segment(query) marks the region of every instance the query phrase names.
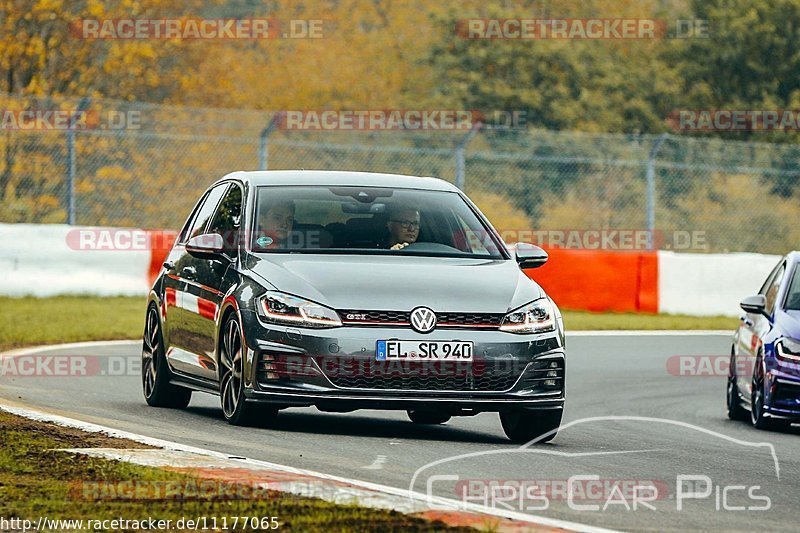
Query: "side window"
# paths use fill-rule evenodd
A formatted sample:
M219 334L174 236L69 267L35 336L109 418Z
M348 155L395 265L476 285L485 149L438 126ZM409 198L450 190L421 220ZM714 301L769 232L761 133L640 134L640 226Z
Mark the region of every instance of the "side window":
M775 305L780 287L782 281L785 273L785 264L780 266L765 295L766 297L766 311L771 314L774 310Z
M220 184L212 189L207 195L198 209L194 218L184 235L181 235L181 242L184 242L190 238L202 234L218 203L228 186L228 184Z
M242 209L242 191L240 187L234 184L230 188L220 203L212 219L211 224L208 229L208 233L217 233L223 236L226 252L233 252L237 249L238 237L238 232L240 225L240 220Z
M779 270L783 265L783 258L773 269L767 277L764 283L758 293L758 294L765 295L772 284L775 276Z

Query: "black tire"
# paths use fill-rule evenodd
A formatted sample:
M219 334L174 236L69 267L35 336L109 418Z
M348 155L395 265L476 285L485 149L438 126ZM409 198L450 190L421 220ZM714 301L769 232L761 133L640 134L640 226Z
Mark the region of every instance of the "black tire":
M748 412L742 407L738 387L738 383L735 371L735 366L734 355L732 352L730 362L726 393L727 413L730 420L743 421L748 420L749 416Z
M501 424L506 435L513 443L527 443L535 439L537 444L545 443L555 438L561 423L563 410L537 412L533 411L509 411L500 413Z
M432 425L443 424L447 422L451 419L451 415L440 411L423 409L421 410L408 410L407 413L409 418L413 423L418 424Z
M760 353L757 358L753 373L752 382L750 420L753 427L763 430L778 431L787 429L790 425L790 421L783 419L778 419L766 417L764 411L764 369Z
M243 344L241 328L236 315L232 313L225 322L221 331L221 338L219 354L220 372L220 399L224 417L230 424L240 426L260 426L267 425L274 421L278 413L278 408L266 408L247 402L244 395L244 387L243 370L244 360L242 348Z
M166 360L164 345L157 308L152 304L147 310L145 329L143 337L142 364L142 385L146 403L151 406L182 409L187 407L191 400L192 390L171 384L170 380L172 376Z

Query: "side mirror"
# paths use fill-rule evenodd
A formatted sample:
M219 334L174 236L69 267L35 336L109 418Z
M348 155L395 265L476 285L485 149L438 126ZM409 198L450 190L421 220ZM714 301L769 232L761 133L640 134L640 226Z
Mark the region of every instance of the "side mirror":
M533 268L537 268L545 264L548 259L548 255L546 251L535 245L527 243L516 243L515 250L516 261L521 269Z
M203 234L190 238L187 242L185 247L187 252L192 255L201 258L219 258L224 250L224 240L221 234L214 233Z
M766 299L764 295L753 295L755 296L750 296L744 299L740 302L740 306L746 313L757 314L768 316L766 309Z

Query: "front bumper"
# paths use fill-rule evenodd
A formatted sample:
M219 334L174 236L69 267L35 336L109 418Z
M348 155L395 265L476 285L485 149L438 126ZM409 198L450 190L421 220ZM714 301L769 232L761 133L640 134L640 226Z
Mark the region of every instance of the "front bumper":
M358 409L409 409L432 408L458 414L518 409L547 410L563 410L566 361L563 338L560 331L534 335L520 335L493 330L439 329L427 334L419 334L408 328L348 326L323 330L296 328L266 324L253 313L248 313L245 323L246 340L245 395L249 401L270 403L282 406L315 406L326 411L346 411ZM474 362L470 363L404 361L390 363L376 362L376 344L379 339L446 341L473 341Z
M784 418L800 419L800 378L795 374L774 369L770 371L769 392L765 404L765 411L771 415Z

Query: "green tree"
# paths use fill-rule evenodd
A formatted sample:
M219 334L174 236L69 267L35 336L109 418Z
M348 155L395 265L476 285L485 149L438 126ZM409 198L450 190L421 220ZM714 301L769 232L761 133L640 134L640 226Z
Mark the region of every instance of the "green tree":
M660 61L659 54L669 45L661 40L581 40L469 39L458 36L454 30L458 21L467 17L462 11L453 11L438 19L441 37L430 53L430 62L436 72L437 92L442 98L459 102L467 108L517 110L526 110L530 125L552 129L578 129L588 131L653 132L666 130L665 118L680 91L679 72ZM589 16L620 18L652 17L657 8L649 2L616 2L613 6L601 1L580 2L572 1L560 5L559 17L584 17ZM495 19L532 17L525 9L509 8L506 2L487 2L469 16Z

